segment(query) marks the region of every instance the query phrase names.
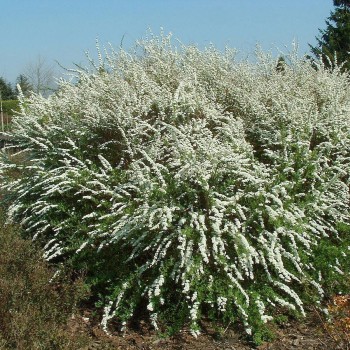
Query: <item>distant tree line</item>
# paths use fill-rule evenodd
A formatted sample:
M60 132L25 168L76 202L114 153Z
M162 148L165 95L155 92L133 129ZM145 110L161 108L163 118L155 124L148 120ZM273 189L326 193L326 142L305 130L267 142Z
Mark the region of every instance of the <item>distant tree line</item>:
M11 83L7 82L5 78L1 77L0 78L0 87L1 99L4 100L12 100L17 99L18 93L19 93L18 86L19 86L24 96L29 96L29 95L33 90L34 92L33 87L30 82L28 78L28 77L23 74L21 74L17 77L15 87L13 87Z
M53 68L46 63L45 59L39 56L37 60L27 65L25 72L19 75L16 80L14 84L12 84L2 77L0 77L0 88L1 100L10 100L17 99L19 92L18 87L20 87L21 92L25 97L29 96L31 92L41 94L46 97L54 90Z

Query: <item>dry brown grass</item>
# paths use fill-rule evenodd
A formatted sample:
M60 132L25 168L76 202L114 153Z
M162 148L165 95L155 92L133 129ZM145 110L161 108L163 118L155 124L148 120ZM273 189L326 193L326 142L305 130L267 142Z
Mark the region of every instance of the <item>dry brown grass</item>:
M85 296L85 291L82 279L78 278L73 282L71 277L67 271L53 283L49 283L54 271L42 260L40 249L34 246L32 242L20 238L17 227L4 225L3 216L0 212L0 349L5 350L16 349L20 350L37 349L80 349L88 346L91 339L87 331L77 322L72 327L72 316L77 310L77 305Z
M350 346L350 295L337 295L332 298L328 305L329 319L325 326L330 335L336 342L341 343L348 344L347 350Z

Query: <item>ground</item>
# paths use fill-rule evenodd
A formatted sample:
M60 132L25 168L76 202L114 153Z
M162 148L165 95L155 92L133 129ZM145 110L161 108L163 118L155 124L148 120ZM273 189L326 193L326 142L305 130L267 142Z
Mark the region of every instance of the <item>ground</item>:
M122 334L115 332L108 336L99 328L97 324L92 324L87 314L83 317L77 317L72 320L72 326L76 331L79 329L84 332L88 331L92 337L92 341L90 345L82 350L118 349L129 350L225 350L248 350L252 349L263 350L350 350L349 334L340 324L340 318L334 319L332 323L327 322L321 314L315 310L310 310L307 317L302 320L297 320L287 321L280 325L275 327L276 337L273 341L264 343L260 346L256 346L245 338L243 334L232 328L227 328L225 332L220 335L216 332L212 331L208 328L196 339L189 332L185 331L176 336L170 337L161 337L143 322L133 329L129 329Z

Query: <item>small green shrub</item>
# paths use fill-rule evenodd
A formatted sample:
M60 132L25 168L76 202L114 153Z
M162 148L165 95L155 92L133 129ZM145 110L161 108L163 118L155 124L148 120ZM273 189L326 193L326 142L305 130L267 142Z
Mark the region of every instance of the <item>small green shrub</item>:
M345 279L348 274L348 234L337 227L349 224L350 94L348 77L337 69L327 71L320 63L316 71L310 63L293 55L287 57L283 72L276 70L277 60L258 52L258 63L236 62L232 50L221 54L212 47L202 51L194 47L173 48L170 37L152 37L136 46L135 53L111 52L90 71L77 71L77 83L62 81L59 91L46 99L35 95L24 101L22 114L16 118L12 136L18 146L26 150L27 158L22 166L14 163L5 154L0 169L3 189L14 199L9 211L9 219L21 222L27 235L43 244L47 261L72 263L76 268L86 268L91 289L104 307L103 326L107 330L109 321L115 317L123 326L140 310L147 314L155 327L164 322L174 329L188 324L194 335L199 333L201 316L208 316L215 321L241 322L258 343L268 335L265 325L279 307L304 315L304 303L318 303L336 284L326 285L329 278ZM10 175L15 170L22 175L14 180Z

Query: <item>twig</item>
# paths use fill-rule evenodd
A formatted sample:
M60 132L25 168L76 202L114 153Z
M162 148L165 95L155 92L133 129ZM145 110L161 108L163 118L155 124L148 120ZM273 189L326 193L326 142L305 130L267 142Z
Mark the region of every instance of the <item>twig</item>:
M231 321L230 321L224 331L223 334L225 334L231 324Z
M337 342L337 340L331 333L326 326L325 323L320 314L314 305L313 309L316 313L321 322L323 328L326 332L329 337L335 342Z

